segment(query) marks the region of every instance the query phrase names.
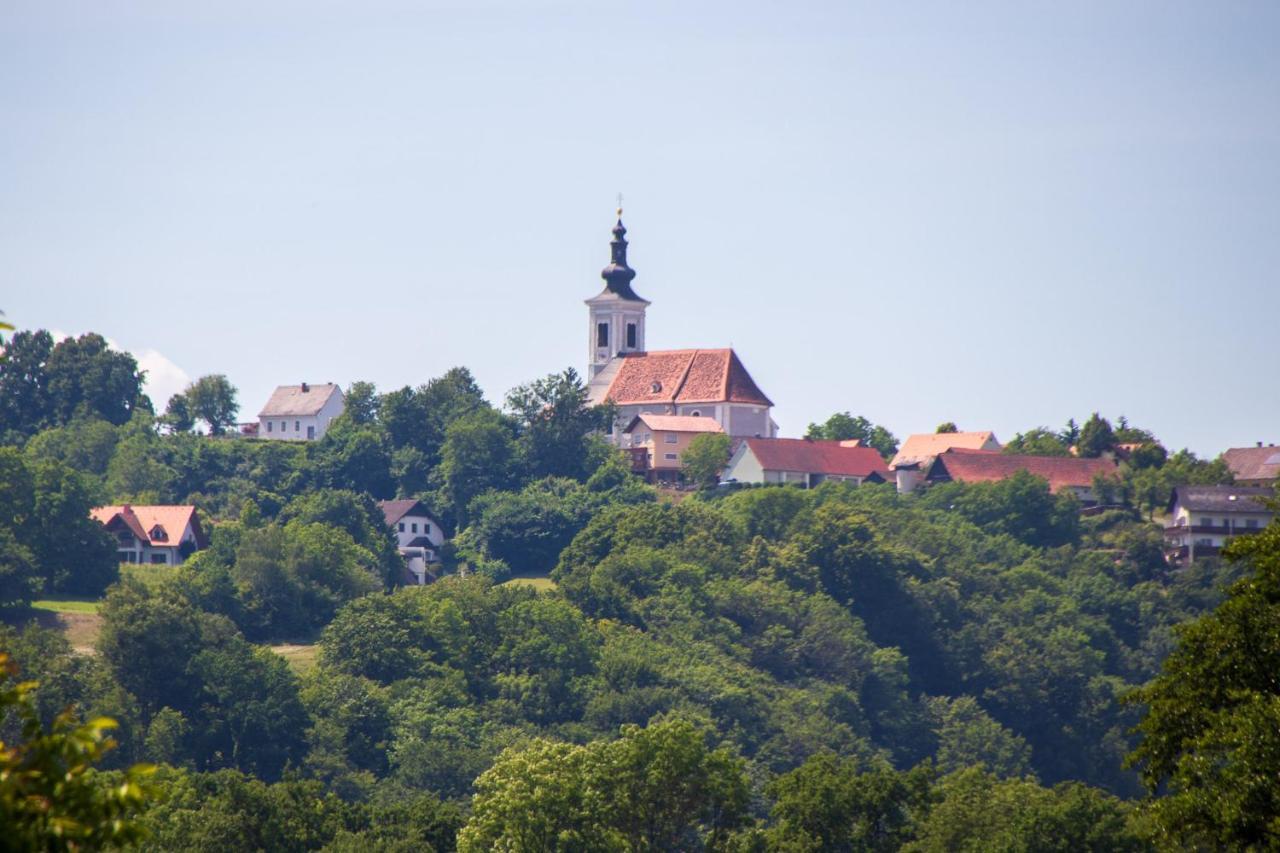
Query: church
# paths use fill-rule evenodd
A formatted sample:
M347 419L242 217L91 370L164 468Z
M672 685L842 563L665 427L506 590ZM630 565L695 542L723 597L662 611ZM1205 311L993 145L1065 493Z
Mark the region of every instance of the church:
M619 210L611 244L611 261L600 274L606 284L600 293L585 301L589 315L588 364L589 396L594 405L611 399L619 410L609 436L622 447L628 443L623 429L638 415L674 415L713 418L730 437L774 437L778 429L771 416L772 402L756 384L733 349L645 350L646 310L651 303L632 290L635 271L628 266L626 232Z

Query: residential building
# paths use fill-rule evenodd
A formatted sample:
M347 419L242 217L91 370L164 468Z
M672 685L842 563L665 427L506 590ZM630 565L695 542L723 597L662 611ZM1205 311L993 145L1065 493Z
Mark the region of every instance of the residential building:
M1237 485L1248 486L1275 486L1280 478L1280 449L1273 444L1265 446L1259 441L1255 447L1231 448L1224 452L1222 458L1232 473Z
M624 431L632 455L633 471L644 475L648 482L677 483L681 478L684 452L693 438L700 434L725 432L720 424L712 417L681 415L658 415L646 413L635 416Z
M259 414L258 438L296 440L316 440L323 436L331 422L344 411L344 396L338 385L330 383L311 385L305 382L298 385L278 386Z
M379 501L386 524L395 532L399 553L405 558L405 569L404 582L411 584L422 585L434 581L440 561L439 549L445 539L441 523L422 502L414 499Z
M1037 456L1001 453L997 451L952 448L936 455L923 473L925 483L956 481L968 483L995 482L1009 478L1019 471L1024 471L1047 480L1051 491L1056 494L1068 490L1085 504L1098 503L1093 487L1095 476L1111 477L1117 475L1117 466L1113 459L1101 458L1082 458L1067 456Z
M900 493L911 492L920 485L934 458L939 454L952 449L998 451L1002 448L992 431L970 431L963 432L912 434L903 443L890 463Z
M598 295L586 301L589 317L588 361L589 399L595 405L611 399L618 409L617 417L608 434L618 446L629 447L625 429L639 414L709 417L717 421L728 435L738 437L773 437L778 429L771 416L772 402L755 383L732 348L647 351L645 344L645 311L650 304L631 288L636 273L628 266L626 233L620 210L611 245L611 263L600 273L606 285Z
M777 484L793 483L809 488L827 480L850 482L860 485L865 482L886 482L891 476L890 470L877 450L855 441L836 441L780 438L746 438L738 445L725 470L724 480L744 483Z
M120 562L171 565L179 565L192 553L207 546L207 541L201 528L194 506L188 505L123 505L96 507L90 511L91 517L103 524L116 541Z
M1232 537L1259 532L1275 517L1275 511L1265 504L1264 500L1275 495L1274 489L1267 487L1231 485L1179 486L1174 489L1168 508L1170 519L1165 531L1166 557L1170 563L1177 565L1192 562L1196 559L1218 555L1223 547Z

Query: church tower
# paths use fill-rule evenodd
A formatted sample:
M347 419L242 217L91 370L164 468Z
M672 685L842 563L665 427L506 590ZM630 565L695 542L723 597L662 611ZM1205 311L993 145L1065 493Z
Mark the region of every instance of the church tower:
M632 290L631 283L637 273L627 265L627 252L626 229L621 221L622 209L618 208L618 221L612 231L614 238L611 242L611 262L600 272L606 286L598 295L585 301L589 311L589 351L587 380L591 380L618 354L645 351L645 310L650 303L639 296Z

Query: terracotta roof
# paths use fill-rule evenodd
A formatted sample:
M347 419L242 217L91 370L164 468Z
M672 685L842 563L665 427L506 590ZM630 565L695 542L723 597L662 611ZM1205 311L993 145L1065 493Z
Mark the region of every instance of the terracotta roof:
M152 547L178 547L187 526L191 526L197 547L204 547L206 543L193 506L189 505L169 505L135 506L127 504L94 508L90 512L90 516L107 527L117 518L139 539Z
M702 433L724 433L723 427L714 418L703 416L691 416L657 415L647 413L636 416L624 431L630 433L638 423L643 422L650 430L657 431L689 432Z
M1110 459L1006 454L995 451L972 450L953 448L937 455L929 473L929 479L949 479L962 482L991 482L1005 479L1022 470L1046 479L1053 493L1068 487L1086 488L1092 486L1094 476L1098 474L1108 475L1116 473L1116 464Z
M620 405L730 402L769 406L773 404L757 386L732 349L717 349L709 350L689 349L621 354L619 368L604 396Z
M1223 453L1223 459L1237 480L1257 480L1280 479L1280 446L1232 448Z
M1179 486L1174 489L1169 505L1170 512L1177 503L1184 508L1194 512L1270 512L1269 508L1260 502L1260 499L1276 496L1274 490L1268 487L1245 487L1233 485L1212 485L1210 486Z
M338 385L330 383L312 385L292 385L278 386L260 413L258 417L297 416L309 416L318 414L333 394L342 395Z
M397 524L404 516L411 515L423 516L433 519L439 527L439 521L426 505L415 499L379 501L378 506L383 511L386 524L390 526Z
M871 447L853 446L837 441L776 438L746 438L745 443L764 469L770 471L786 471L828 475L866 477L874 473L887 480L890 475L888 467L878 452Z
M891 462L891 467L910 462L923 462L941 453L954 448L975 450L986 449L999 449L999 444L992 431L973 431L967 432L915 434L908 436ZM987 442L993 442L996 448L986 448Z

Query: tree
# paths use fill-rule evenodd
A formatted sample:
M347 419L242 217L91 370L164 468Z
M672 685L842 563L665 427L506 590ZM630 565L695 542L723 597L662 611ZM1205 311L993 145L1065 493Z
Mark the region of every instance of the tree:
M697 484L702 489L713 488L719 481L720 476L730 461L730 437L723 433L700 433L693 438L682 455L682 468L685 481Z
M314 470L318 486L366 493L377 499L389 499L395 495L395 484L391 472L392 459L391 446L384 431L377 426L357 426L349 422L329 428L321 440L308 445L309 456L314 462Z
M859 440L864 444L872 447L888 460L897 452L898 444L896 437L885 427L873 424L863 416L854 417L848 412L835 413L823 424L811 423L804 437L816 440L835 440L840 441Z
M94 415L117 425L127 423L138 410L151 412L151 404L143 392L144 375L131 354L110 350L105 339L98 334L89 333L77 338L67 338L55 345L45 365L52 422L63 425L78 415Z
M69 709L59 714L46 731L32 699L39 686L36 682L17 682L18 670L6 653L0 651L0 670L9 682L0 686L0 719L13 714L21 721L21 740L11 743L0 743L0 826L4 827L3 847L15 850L66 850L99 849L138 843L144 836L137 819L153 795L146 781L153 769L142 764L131 767L121 782L93 770L116 744L106 733L116 727L115 721L103 716L80 725Z
M10 442L15 442L33 434L51 422L53 414L48 389L47 363L52 353L54 344L49 331L24 331L16 333L4 347L4 357L0 362L0 437Z
M605 428L612 420L612 412L606 407L590 405L586 386L572 367L559 374L554 374L509 391L506 403L518 422L520 451L529 472L533 477L560 476L583 480L590 474L587 464L590 459L587 440L591 434Z
M1110 423L1095 411L1081 428L1077 447L1079 456L1090 458L1098 457L1114 448L1116 440Z
M958 428L956 424L951 421L940 423L935 430L935 433L940 434L949 434L958 432Z
M1251 572L1229 588L1225 599L1215 610L1177 629L1178 642L1158 677L1128 698L1147 709L1137 731L1143 738L1128 760L1140 768L1143 781L1153 793L1164 793L1149 805L1157 845L1241 849L1274 849L1280 845L1280 790L1275 781L1280 772L1280 687L1275 676L1280 670L1280 523L1272 522L1262 533L1233 540L1224 553L1228 559L1242 562Z
M173 432L190 432L194 426L194 418L187 394L179 393L171 396L167 404L165 413L162 420Z
M1036 427L1024 433L1019 433L1003 447L1003 452L1009 454L1048 456L1070 456L1070 445L1066 444L1061 436L1045 427Z
M506 489L517 480L514 468L516 449L511 422L494 410L483 409L457 419L448 427L436 475L460 528L470 517L468 508L475 497L490 489Z
M378 418L379 404L377 390L374 383L365 381L356 381L349 386L344 396L344 414L357 425L370 425L376 422Z
M119 578L119 558L114 540L102 525L90 517L89 512L95 504L94 491L85 478L67 466L55 461L40 461L32 467L35 500L31 517L31 537L29 545L51 592L97 598Z
M187 387L184 393L191 416L205 421L209 426L211 435L223 435L227 426L233 425L239 408L237 400L237 390L228 380L224 374L205 375Z

